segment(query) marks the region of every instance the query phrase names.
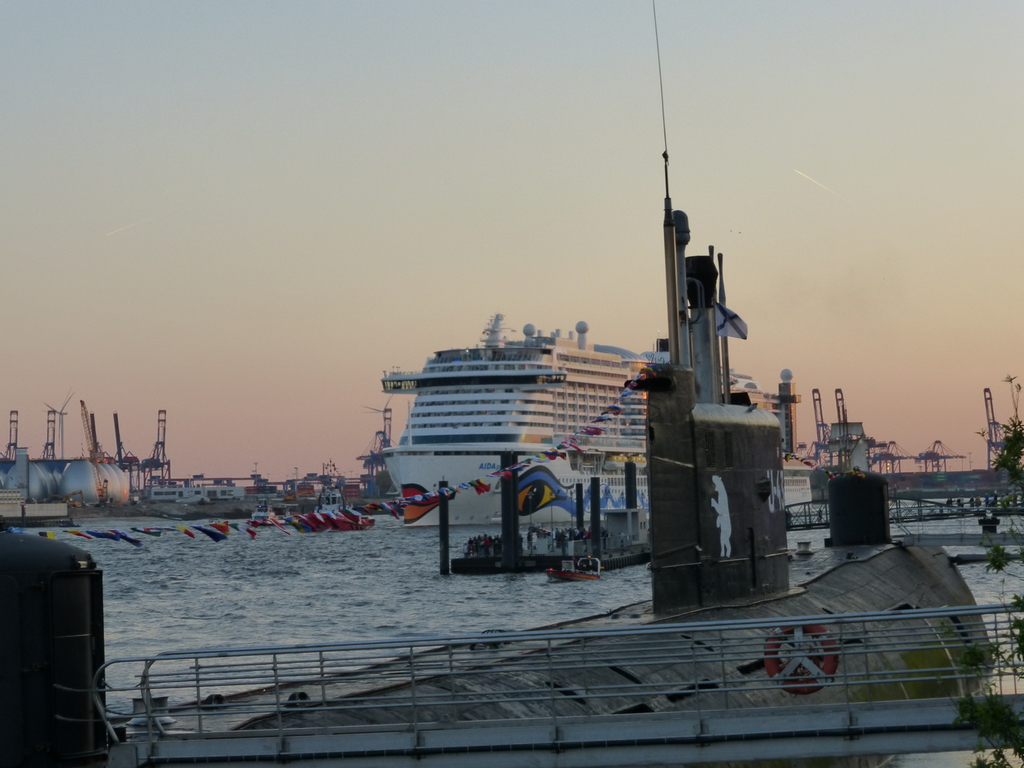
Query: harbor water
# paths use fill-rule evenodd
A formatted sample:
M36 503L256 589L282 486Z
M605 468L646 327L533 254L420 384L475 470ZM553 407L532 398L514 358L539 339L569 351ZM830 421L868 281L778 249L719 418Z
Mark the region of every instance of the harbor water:
M254 541L241 532L217 543L198 533L194 540L173 529L156 538L137 533L145 548L103 539L85 540L58 530L56 537L90 552L104 573L106 658L141 656L174 650L329 642L534 628L614 610L650 598L650 576L644 566L616 570L597 582L550 582L540 573L457 576L439 576L437 528L405 528L396 520L378 517L376 526L368 531L287 535L279 530L262 530ZM982 564L961 567L979 603L999 602L1021 588L1022 569L1014 564L1007 575L987 574ZM969 753L899 757L893 764L905 768L962 768L970 763ZM92 520L82 528L100 530L159 525L158 521ZM480 533L500 534L499 528L452 528L451 552L460 552L465 540ZM977 531L976 520L927 524L930 532ZM809 540L813 549L823 547L824 531L791 532L790 545Z

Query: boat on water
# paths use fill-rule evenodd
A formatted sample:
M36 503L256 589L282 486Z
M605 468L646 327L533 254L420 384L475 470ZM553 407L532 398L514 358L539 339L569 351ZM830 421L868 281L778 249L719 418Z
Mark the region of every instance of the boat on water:
M253 527L268 526L284 527L283 523L298 526L303 530L322 531L337 531L366 530L374 526L375 522L373 516L365 515L345 506L342 493L336 489L327 488L319 495L316 506L311 512L283 517L277 517L266 503L258 503L251 516L249 522Z
M406 426L398 444L383 450L385 465L405 498L404 523L413 526L438 525L437 498L417 498L436 489L441 479L453 484L472 480L502 468L501 453L529 454L554 448L566 435L574 435L581 449L521 473L515 498L521 522L552 525L573 523L575 516L575 486L600 478L602 510L626 508L625 464L637 463L637 505L646 508L648 499L646 464L646 396L640 393L622 400L623 411L616 419L602 424L601 435L579 434L646 364L668 362L668 352L655 351L638 354L620 347L590 343L588 323L580 321L565 337L559 329L546 335L528 323L523 329L523 340L510 340L501 314L493 315L478 345L438 351L419 372L391 372L381 380L385 393L415 395ZM491 524L500 516L501 480L482 493L462 494L450 500L450 525ZM731 388L734 399L785 419L779 396L765 391L753 377L732 372ZM795 501L811 501L806 467L797 464L786 471L793 476L786 489ZM590 493L584 495L584 513L589 515Z
M273 515L272 511L266 502L261 502L256 505L250 518L250 522L258 524L261 523L269 523L270 519Z
M550 568L545 571L550 581L588 581L600 579L602 567L600 559L588 555L575 560L570 559L564 560L560 568Z
M502 468L501 453L531 454L554 448L562 437L576 433L600 415L602 409L646 363L644 357L623 348L590 343L588 323L581 321L564 337L560 329L546 335L528 323L523 329L523 340L510 340L501 313L492 316L479 345L438 351L419 372L391 372L382 379L384 391L416 396L398 445L383 450L386 467L407 500L437 488L438 481L465 482ZM570 524L575 514L575 485L600 477L603 508L625 508L625 464L632 461L642 466L645 460L645 397L638 395L622 399L623 412L598 435L580 435L578 441L580 448L545 464L532 466L520 475L516 496L521 522L541 524ZM500 512L500 481L481 494L460 494L449 503L451 525L490 524ZM438 525L437 499L408 502L403 519L407 525ZM646 474L638 471L638 504L647 506Z
M342 492L333 488L327 488L319 495L317 505L312 513L313 517L326 522L334 530L344 531L353 530L366 530L374 526L376 520L371 516L362 514L345 506Z

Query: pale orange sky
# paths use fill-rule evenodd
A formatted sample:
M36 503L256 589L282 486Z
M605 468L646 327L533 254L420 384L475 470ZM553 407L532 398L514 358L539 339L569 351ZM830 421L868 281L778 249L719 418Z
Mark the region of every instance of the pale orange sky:
M379 421L381 371L417 368L436 349L474 343L490 314L502 311L513 328L569 329L587 319L592 340L644 351L665 331L661 243L662 133L651 9L648 2L524 2L45 4L16 0L0 5L0 251L4 268L4 370L0 412L20 410L22 442L37 456L44 439L45 407L73 391L96 412L103 446L113 453L112 411L117 410L127 447L142 457L152 450L158 408L168 410L168 448L175 474L242 475L317 471L327 459L354 473ZM1004 375L1022 373L1021 243L1024 164L1024 6L1016 2L692 3L659 4L673 200L690 215L693 253L713 244L726 255L729 304L750 325L750 340L731 345L734 367L770 384L788 366L803 397L799 439L813 440L810 391L821 388L831 420L834 388L843 387L851 420L863 420L869 434L919 452L936 438L984 463L982 388L993 388L999 418L1009 415ZM68 453L81 452L81 429L76 408L66 420ZM396 396L396 439L406 402Z

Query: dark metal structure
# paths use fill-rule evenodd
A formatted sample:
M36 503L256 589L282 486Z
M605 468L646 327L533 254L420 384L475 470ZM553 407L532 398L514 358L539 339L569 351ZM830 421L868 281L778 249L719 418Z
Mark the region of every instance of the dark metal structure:
M106 765L107 743L105 728L95 712L96 703L103 709L103 694L90 695L94 676L104 661L102 591L102 576L89 553L65 543L26 534L4 534L0 539L0 675L0 768L78 768Z

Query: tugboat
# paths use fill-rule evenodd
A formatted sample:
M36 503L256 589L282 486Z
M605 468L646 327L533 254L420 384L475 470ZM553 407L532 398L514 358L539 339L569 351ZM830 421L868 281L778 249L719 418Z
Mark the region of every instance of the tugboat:
M550 581L591 581L600 579L602 567L600 560L588 555L577 560L564 560L560 569L550 568L545 571Z
M315 517L324 518L331 529L343 531L356 530L366 530L374 526L375 521L371 516L365 515L344 506L342 495L337 489L325 489L318 499L318 505L311 514Z

